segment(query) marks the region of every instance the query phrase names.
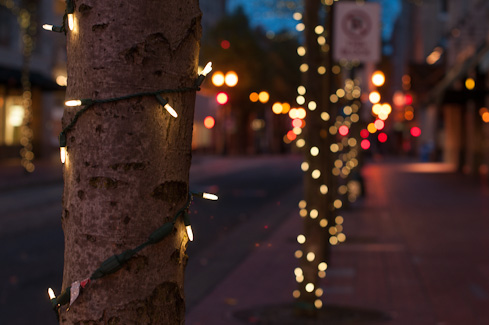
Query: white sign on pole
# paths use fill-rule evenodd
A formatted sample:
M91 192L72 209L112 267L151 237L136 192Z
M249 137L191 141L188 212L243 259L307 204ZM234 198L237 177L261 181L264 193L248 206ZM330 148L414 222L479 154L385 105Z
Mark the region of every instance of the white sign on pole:
M358 4L354 2L339 2L335 4L333 45L333 58L337 61L342 59L351 60L358 60L361 62L378 62L380 59L380 32L380 3L368 3Z

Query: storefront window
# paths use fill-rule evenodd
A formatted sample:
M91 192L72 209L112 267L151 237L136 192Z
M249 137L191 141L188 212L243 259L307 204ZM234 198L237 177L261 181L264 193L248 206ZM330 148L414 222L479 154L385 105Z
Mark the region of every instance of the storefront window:
M4 124L2 128L4 130L3 135L3 145L11 146L20 144L21 131L20 130L23 123L25 111L24 107L22 105L22 96L11 96L6 98L5 105L5 117L2 122Z

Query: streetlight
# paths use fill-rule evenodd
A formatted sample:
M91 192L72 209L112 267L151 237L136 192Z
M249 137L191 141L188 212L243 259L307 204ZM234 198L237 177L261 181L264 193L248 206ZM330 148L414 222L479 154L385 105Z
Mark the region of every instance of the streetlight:
M369 95L369 99L372 104L376 104L380 102L381 98L381 97L380 93L376 91L372 91Z
M258 98L261 103L267 103L270 97L268 92L264 91L262 91L258 94Z
M233 87L237 85L238 81L238 77L235 71L230 71L228 72L227 72L224 78L224 80L225 84L229 87Z
M272 105L272 109L273 113L279 115L277 114L281 114L283 109L283 105L281 103L277 102Z
M225 81L225 77L223 73L220 71L216 71L212 76L212 82L214 86L219 87L223 85L224 85Z
M383 72L379 70L374 72L371 78L372 84L376 86L377 87L381 87L385 82L385 76Z

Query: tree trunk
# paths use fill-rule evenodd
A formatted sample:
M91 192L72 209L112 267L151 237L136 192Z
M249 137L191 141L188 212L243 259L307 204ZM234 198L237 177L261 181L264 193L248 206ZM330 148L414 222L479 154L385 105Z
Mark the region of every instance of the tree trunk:
M67 132L67 158L64 168L64 185L62 221L65 237L63 290L76 281L86 279L109 257L135 247L146 241L152 232L171 219L187 202L195 92L189 91L162 95L178 113L178 118L174 118L163 109L154 96L144 96L107 103L93 105L77 121L75 126ZM80 0L75 3L75 26L67 35L68 77L67 99L107 99L136 93L193 86L197 73L201 15L197 0L139 1L133 2ZM118 271L91 282L67 311L64 305L60 310L61 324L183 324L185 308L183 284L188 239L182 222L179 218L171 234L157 244L148 246L138 253ZM69 124L80 107L66 108L63 120L64 128Z
M305 161L308 167L305 171L304 180L305 207L302 207L301 216L303 217L304 233L300 271L296 271L296 278L299 283L296 313L302 316L313 317L317 316L318 309L322 308L322 297L321 279L327 275L325 271L330 260L329 235L328 230L334 221L334 211L332 204L334 197L334 182L331 172L334 159L330 150L331 136L328 131L331 122L322 118L322 113L327 112L334 119L329 98L331 91L331 52L326 53L324 58L317 40L318 36L314 30L319 24L319 13L321 6L320 0L306 0L304 8L305 40L306 53L305 60L309 67L305 74L306 98L306 103L313 101L317 104L317 108L308 111L306 119L305 136ZM326 66L327 75L318 75L318 66ZM331 30L327 28L327 35L328 43L331 44ZM329 21L331 18L331 8L327 13ZM317 149L317 153L313 153Z

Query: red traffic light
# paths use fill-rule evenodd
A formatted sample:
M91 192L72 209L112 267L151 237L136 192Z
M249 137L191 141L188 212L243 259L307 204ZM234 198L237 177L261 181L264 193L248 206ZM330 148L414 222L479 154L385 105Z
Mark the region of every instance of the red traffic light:
M412 127L410 131L411 135L414 137L419 137L421 134L421 129L418 127Z

